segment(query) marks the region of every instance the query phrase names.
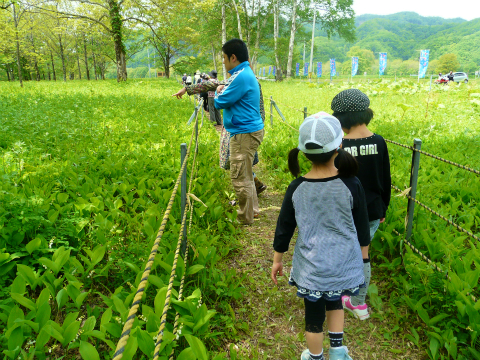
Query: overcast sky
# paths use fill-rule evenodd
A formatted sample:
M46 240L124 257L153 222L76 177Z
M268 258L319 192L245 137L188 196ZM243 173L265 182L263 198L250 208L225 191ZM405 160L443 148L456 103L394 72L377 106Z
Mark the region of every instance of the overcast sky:
M398 1L390 0L354 0L353 5L356 15L368 14L385 15L406 11L412 11L424 16L436 16L446 18L454 18L459 17L467 20L471 20L476 18L480 18L480 0L457 0L453 1L449 0L402 0Z

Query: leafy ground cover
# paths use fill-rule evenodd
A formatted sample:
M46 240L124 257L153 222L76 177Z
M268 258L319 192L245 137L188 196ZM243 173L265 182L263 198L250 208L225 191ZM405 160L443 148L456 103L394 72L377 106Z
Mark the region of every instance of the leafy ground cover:
M192 128L184 126L193 109L193 103L170 98L177 86L174 81L156 80L117 84L112 82L29 83L21 90L8 83L0 87L0 119L3 131L0 135L0 276L0 348L7 359L86 358L111 359L121 331L180 167L179 144L189 140ZM172 303L160 358L167 358L173 348L175 358L295 359L303 348L302 307L286 283L274 289L269 280L272 233L283 194L291 179L286 166L287 152L296 145L297 133L276 121L271 128L267 115L266 138L261 147L261 176L271 187L261 200L262 216L253 227L245 229L235 226L235 211L226 204L233 195L227 173L217 168L218 133L207 122L200 132L198 169L192 192L208 206L195 205L188 267L180 260L174 284L177 290L182 273L188 273L184 301ZM479 305L472 302L467 293L478 295L479 261L478 244L423 210L417 210L413 243L449 273L453 282L448 282L407 248L400 257L400 238L392 234L393 228L403 234L407 200L401 197L394 198L386 221L373 242L374 279L369 290L372 320L361 324L348 318L345 337L356 358L455 359L478 359ZM371 128L387 138L410 145L414 137L422 138L424 151L479 169L478 85L472 82L466 86L436 87L429 93L427 84L402 80L351 84L263 83L264 95L300 110L306 105L309 112L327 110L334 95L346 87L357 86L369 95L376 115ZM478 235L480 217L478 176L422 156L418 199ZM177 197L123 359L151 359L180 225L180 205ZM394 184L402 189L408 187L410 151L389 144ZM304 115L279 103L291 126L298 127ZM176 339L171 331L176 309L181 314L182 333Z
M2 178L0 196L0 347L6 359L59 358L111 358L147 259L180 168L180 143L189 141L192 129L185 126L194 106L170 97L177 85L171 81L140 82L119 85L112 82L52 83L28 83L23 91L10 84L2 85L0 92ZM175 340L170 323L165 330L161 355L163 359L173 350L187 358L206 358L205 343L212 350L226 325L224 319L217 317L210 321L216 310L224 310L231 299L238 298L242 293L237 280L216 268L216 263L238 245L232 222L235 213L223 214L225 175L210 159L216 155L218 136L214 128L205 126L201 131L198 171L192 190L207 206L195 206L194 226L191 232L191 253L184 301L174 303L167 317L172 321L176 310L180 312L183 330ZM158 329L180 225L180 205L177 197L150 276L149 282L123 358L151 358ZM185 267L180 258L175 283L177 289Z

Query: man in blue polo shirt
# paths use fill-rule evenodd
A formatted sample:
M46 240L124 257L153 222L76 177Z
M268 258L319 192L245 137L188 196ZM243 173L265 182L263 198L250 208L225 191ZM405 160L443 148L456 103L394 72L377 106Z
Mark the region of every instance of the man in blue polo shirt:
M225 67L231 76L224 87L218 87L215 96L215 108L224 109L223 116L224 127L231 134L230 145L230 172L232 184L237 195L239 207L238 214L238 220L244 224L253 224L253 219L258 213L258 202L252 170L254 155L264 136L264 125L260 113L260 92L259 85L248 61L248 50L246 44L241 39L233 39L226 42L222 48Z

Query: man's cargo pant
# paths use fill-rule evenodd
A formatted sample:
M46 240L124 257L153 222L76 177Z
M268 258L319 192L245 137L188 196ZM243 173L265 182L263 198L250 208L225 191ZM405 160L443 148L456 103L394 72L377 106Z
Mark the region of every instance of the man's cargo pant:
M261 143L264 135L264 129L251 133L234 135L230 140L230 170L231 180L238 199L239 209L237 213L239 221L244 224L253 224L254 214L259 212L258 205L258 200L254 183L253 172L252 168L253 164L254 154Z

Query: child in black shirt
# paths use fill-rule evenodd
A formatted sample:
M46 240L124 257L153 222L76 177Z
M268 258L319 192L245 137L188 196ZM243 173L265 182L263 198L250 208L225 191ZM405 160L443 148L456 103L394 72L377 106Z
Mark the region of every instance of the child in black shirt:
M368 215L370 223L370 236L372 240L380 223L384 222L386 211L389 205L391 193L391 181L389 157L386 142L380 135L372 133L367 127L373 116L373 111L369 108L370 102L368 97L358 89L347 89L336 95L331 104L331 108L334 112L333 116L339 119L343 130L346 134L343 140L343 148L357 159L359 166L358 177L364 189L367 203ZM361 320L369 318L368 308L365 302L367 291L371 276L371 270L368 247L362 248L365 280L368 287L360 289L360 295L350 297L345 295L342 299L343 307Z

